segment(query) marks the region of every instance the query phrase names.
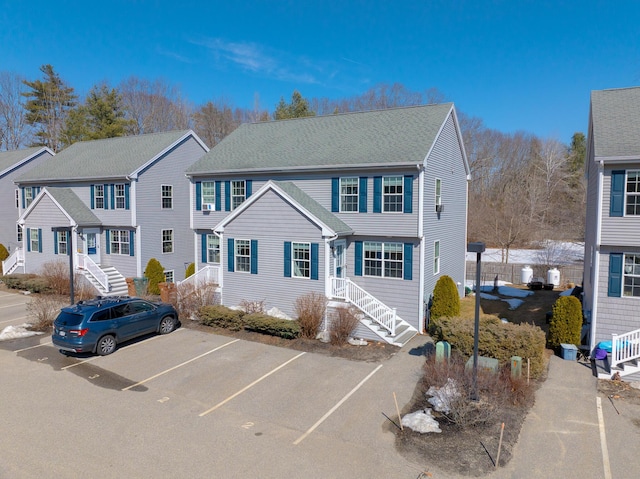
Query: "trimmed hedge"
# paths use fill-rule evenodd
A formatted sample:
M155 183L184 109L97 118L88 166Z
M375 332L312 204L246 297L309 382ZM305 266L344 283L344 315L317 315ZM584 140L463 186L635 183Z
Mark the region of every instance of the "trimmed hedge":
M244 324L243 318L246 314L240 310L236 310L220 305L211 305L209 306L204 306L199 309L197 315L202 325L215 326L235 331L243 330Z
M260 313L255 313L244 316L243 320L245 324L244 326L247 330L280 337L287 339L295 339L300 335L301 329L298 321L276 318L275 317Z
M553 307L553 315L550 322L548 341L550 347L557 348L561 343L579 345L581 340L580 336L583 319L581 302L575 296L560 296L556 301Z
M544 371L546 366L545 351L545 334L539 327L528 324L522 324L504 323L496 317L486 316L480 318L479 333L479 355L498 359L501 365L508 365L512 356L521 356L523 360L530 359L530 373L532 377L539 377ZM474 338L474 319L441 317L430 322L430 333L435 341L446 341L455 349L464 355L469 357L473 356Z
M34 274L13 274L11 275L3 276L2 280L8 288L26 291L30 291L32 293L51 293L52 290L48 283L48 281L44 278Z
M158 260L152 257L148 262L146 268L144 272L144 276L148 279L148 293L154 295L160 295L159 283L165 282L164 268Z

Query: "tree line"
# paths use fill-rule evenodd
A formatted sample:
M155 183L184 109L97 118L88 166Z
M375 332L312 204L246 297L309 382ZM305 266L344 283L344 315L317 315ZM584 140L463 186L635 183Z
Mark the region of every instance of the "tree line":
M236 107L224 98L212 99L200 105L191 104L178 88L160 80L147 80L132 76L113 88L106 83L95 84L84 98L79 98L74 89L64 81L51 65L42 65L40 79L28 80L14 73L0 71L0 151L17 149L27 146L46 146L57 152L78 141L82 141L192 128L209 147L213 147L243 123L372 110L437 103L449 101L437 87L414 92L398 83L377 85L362 94L340 99L320 98L305 98L296 89L288 102L283 96L272 112L261 106L257 94L250 109ZM488 246L503 248L503 261L507 262L510 248L537 245L547 240L581 241L584 237L585 193L584 167L586 144L584 133L576 132L568 145L552 138L542 138L527 132L506 133L486 127L481 118L468 116L458 109L459 124L471 171L469 187L468 241L484 241Z

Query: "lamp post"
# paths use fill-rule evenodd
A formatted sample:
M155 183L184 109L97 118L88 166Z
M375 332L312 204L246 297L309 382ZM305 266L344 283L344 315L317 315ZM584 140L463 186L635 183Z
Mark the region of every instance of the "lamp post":
M482 242L475 242L467 244L467 252L476 253L476 275L475 298L475 313L474 336L474 349L473 358L472 381L471 400L478 401L477 382L478 356L479 340L479 323L480 301L480 290L481 268L481 255L485 250L485 244Z

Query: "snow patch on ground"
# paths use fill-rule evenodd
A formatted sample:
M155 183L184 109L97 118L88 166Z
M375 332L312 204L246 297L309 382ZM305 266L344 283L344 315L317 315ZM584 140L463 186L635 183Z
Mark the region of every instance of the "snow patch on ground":
M436 419L432 416L431 409L426 409L407 414L402 418L401 423L402 425L420 433L426 433L431 432L440 433L442 432Z
M524 303L524 301L520 299L503 299L501 300L509 304L509 308L510 310L514 310Z
M15 326L11 325L4 328L0 333L0 341L27 337L44 334L43 332L34 331L30 330L31 324L27 323L23 323L25 324Z

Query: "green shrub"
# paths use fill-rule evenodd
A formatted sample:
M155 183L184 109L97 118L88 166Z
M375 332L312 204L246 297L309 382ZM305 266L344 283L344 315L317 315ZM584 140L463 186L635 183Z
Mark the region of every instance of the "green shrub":
M193 262L189 264L185 272L185 279L191 276L195 273L195 262L194 264Z
M164 268L157 259L151 258L147 264L146 268L144 272L144 276L148 279L148 293L154 295L160 295L160 290L158 284L165 281Z
M0 243L0 261L4 261L5 260L9 257L9 253L7 249L4 245ZM2 267L0 263L0 273L2 273Z
M561 343L579 345L580 343L580 336L582 324L582 310L580 301L575 296L561 296L556 301L553 307L553 315L550 322L549 328L548 343L550 347L554 348L558 347Z
M46 279L33 274L14 274L10 275L4 276L1 278L8 288L32 292L33 293L50 293L51 289Z
M442 275L438 280L434 288L432 305L430 310L431 314L431 319L437 319L441 317L454 317L460 315L460 300L456 284L450 276Z
M509 364L511 356L520 356L525 360L530 358L530 373L532 377L538 377L543 373L546 365L545 356L545 334L539 327L527 324L502 323L497 317L486 316L480 318L479 331L479 355L498 359L501 365ZM435 341L448 341L451 347L467 357L472 357L474 346L474 319L442 317L431 321L429 327L431 335Z
M278 318L264 314L258 313L255 313L244 316L244 326L247 330L284 338L287 339L293 339L299 336L301 331L300 325L298 321L287 320Z
M200 308L196 314L202 325L211 326L215 326L235 331L243 330L244 324L243 318L246 314L240 310L234 310L221 305L208 305Z

